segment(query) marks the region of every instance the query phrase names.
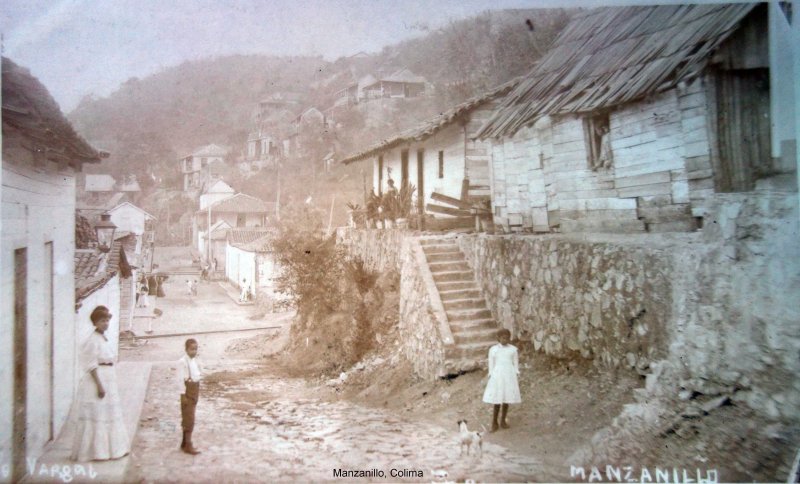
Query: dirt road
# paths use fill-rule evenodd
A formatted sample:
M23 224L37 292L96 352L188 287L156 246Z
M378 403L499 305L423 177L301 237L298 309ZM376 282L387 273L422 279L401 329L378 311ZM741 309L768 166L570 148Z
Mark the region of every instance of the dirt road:
M243 348L241 344L253 338L239 333L217 333L200 336L200 354L205 364L205 378L197 411L195 441L204 453L191 457L179 451L181 437L179 401L175 379L175 362L181 355L185 336L127 343L121 350L121 359L152 361L153 368L139 430L135 439L129 480L139 482L187 482L323 480L355 481L408 481L429 482L433 480L519 481L536 480L539 467L535 460L494 444L484 443L483 455L460 456L456 426L445 428L401 417L389 410L363 407L348 401L331 402L304 380L283 377L260 356L280 348L279 339L264 348ZM254 308L239 306L225 296L221 288L213 284L202 285L199 297L191 298L180 293L180 281L167 281L167 298L158 301L164 314L157 330L186 332L268 325L270 321L287 324L285 314L253 322L250 318ZM355 477L359 471L373 472L364 478Z

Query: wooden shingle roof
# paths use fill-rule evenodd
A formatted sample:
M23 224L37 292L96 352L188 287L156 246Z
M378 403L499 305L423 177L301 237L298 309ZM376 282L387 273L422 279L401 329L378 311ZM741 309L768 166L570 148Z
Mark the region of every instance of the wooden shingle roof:
M509 136L545 115L587 112L622 104L675 87L679 82L691 80L702 72L715 49L734 32L741 21L754 8L755 4L707 4L612 7L589 10L573 19L561 33L550 49L506 98L496 112L478 132L480 138Z

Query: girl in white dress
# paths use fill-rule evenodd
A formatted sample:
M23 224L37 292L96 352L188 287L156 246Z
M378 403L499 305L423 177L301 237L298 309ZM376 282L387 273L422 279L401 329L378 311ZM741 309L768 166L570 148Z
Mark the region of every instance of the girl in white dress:
M491 431L495 433L500 427L509 428L506 419L509 403L521 403L521 397L517 377L519 373L518 355L517 348L510 344L511 332L506 329L500 329L498 333L498 343L490 348L488 356L488 382L483 397L483 402L493 404L493 419ZM501 412L501 420L498 426L498 416Z
M76 429L72 449L71 458L76 461L105 460L121 458L130 452L130 442L123 419L114 366L114 352L104 334L108 327L112 315L105 306L97 306L90 316L95 329L81 346L81 361L82 377L78 392Z

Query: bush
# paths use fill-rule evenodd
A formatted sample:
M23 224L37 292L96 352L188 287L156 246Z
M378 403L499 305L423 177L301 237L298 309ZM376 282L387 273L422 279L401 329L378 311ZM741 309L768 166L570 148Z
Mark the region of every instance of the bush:
M299 357L300 362L313 356L316 368L324 371L339 370L356 362L370 349L374 340L371 312L365 301L369 292L375 287L378 275L366 269L362 260L347 258L342 248L336 245L335 236L326 234L323 229L323 214L306 205L299 209L284 212L277 236L273 239L272 246L281 272L276 281L278 290L286 294L294 301L298 314L291 330L289 350L306 354Z

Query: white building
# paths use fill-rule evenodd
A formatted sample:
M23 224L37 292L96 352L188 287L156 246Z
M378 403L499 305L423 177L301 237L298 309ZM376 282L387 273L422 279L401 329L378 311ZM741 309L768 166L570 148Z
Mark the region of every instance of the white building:
M125 202L107 211L111 216L111 221L117 226L117 230L121 232L126 231L141 236L146 230L150 229L150 225L158 219L144 210L136 206L129 202Z
M210 183L207 189L200 195L199 204L201 210L205 209L210 205L234 195L235 191L232 187L222 180L217 180Z
M35 459L42 455L46 445L55 440L67 418L77 386L76 365L78 337L75 318L75 283L74 279L76 174L83 163L97 163L102 155L79 137L42 84L23 69L4 57L2 61L2 264L2 286L0 299L0 421L0 464L10 464L12 482L22 478L26 471L26 458Z
M275 292L276 263L271 249L270 242L275 233L274 230L260 228L258 229L232 229L228 231L225 257L226 261L225 270L226 278L241 289L244 281L255 294L266 294L274 298Z

